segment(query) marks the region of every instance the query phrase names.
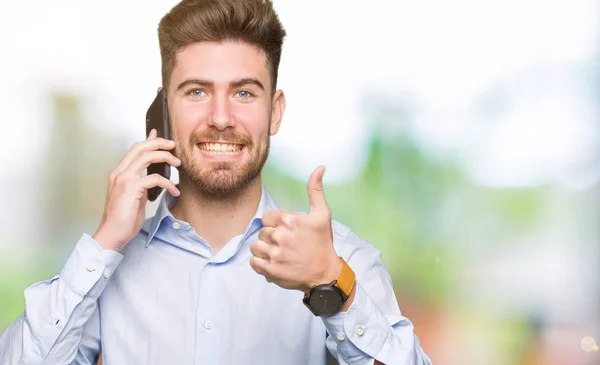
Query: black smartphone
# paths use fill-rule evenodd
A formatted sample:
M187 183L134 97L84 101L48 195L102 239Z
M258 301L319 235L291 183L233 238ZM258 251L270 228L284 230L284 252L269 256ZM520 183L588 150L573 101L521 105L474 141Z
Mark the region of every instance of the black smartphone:
M156 129L158 137L169 139L169 118L167 105L166 92L163 88L158 94L148 109L146 115L146 136L148 137L152 129ZM150 164L147 169L147 176L156 173L170 180L170 165L166 163L156 163L154 164ZM154 201L160 195L162 188L158 187L154 187L148 190L148 197L149 201Z

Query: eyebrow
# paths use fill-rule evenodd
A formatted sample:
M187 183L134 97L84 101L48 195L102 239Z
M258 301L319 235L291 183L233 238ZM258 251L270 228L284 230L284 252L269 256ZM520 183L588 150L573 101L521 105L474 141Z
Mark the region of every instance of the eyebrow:
M265 89L262 83L258 79L249 77L250 78L244 78L234 81L230 82L229 87L232 88L237 88L242 86L251 84L256 86L260 88L263 92ZM205 87L214 87L214 82L208 80L202 79L187 79L178 85L176 90L178 91L187 86L192 85L199 85Z

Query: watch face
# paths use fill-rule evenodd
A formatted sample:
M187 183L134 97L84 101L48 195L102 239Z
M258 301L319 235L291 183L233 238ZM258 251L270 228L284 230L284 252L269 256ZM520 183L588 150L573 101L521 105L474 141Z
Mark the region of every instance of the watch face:
M318 315L323 316L329 316L338 313L341 309L343 305L343 300L341 294L333 288L328 286L322 286L324 287L317 288L312 294L309 299L309 305L313 312Z

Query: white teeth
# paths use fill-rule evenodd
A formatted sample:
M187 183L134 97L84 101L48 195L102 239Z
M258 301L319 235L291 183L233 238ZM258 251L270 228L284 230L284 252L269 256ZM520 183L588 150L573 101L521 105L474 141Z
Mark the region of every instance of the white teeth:
M204 151L209 154L214 155L220 154L221 155L230 155L238 153L242 149L241 145L234 144L216 143L203 143L198 146Z
M239 153L237 152L233 152L229 151L225 152L217 151L204 151L204 153L211 155L222 155L220 156L227 155L233 155Z

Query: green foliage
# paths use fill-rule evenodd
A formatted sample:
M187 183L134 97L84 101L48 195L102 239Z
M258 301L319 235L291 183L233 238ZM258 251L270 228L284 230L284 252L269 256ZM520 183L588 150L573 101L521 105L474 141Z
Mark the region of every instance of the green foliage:
M492 222L491 226L486 226L492 233L496 230L505 234L517 234L520 228L530 227L541 216L543 193L536 191L507 191L481 188L471 184L457 162L450 159L438 160L421 150L418 145L405 135L397 135L390 138L375 135L371 142L368 162L360 174L353 180L343 184L326 186L325 193L334 219L353 228L360 236L381 250L399 295L410 295L421 300L437 303L442 303L449 299L451 292L459 277L462 262L461 251L469 249L471 229L470 225L488 216ZM292 210L306 211L309 207L305 182L295 180L268 165L263 175L265 187L282 207ZM491 238L485 244L493 245L496 241Z

